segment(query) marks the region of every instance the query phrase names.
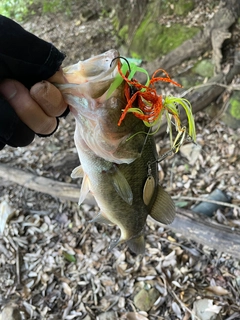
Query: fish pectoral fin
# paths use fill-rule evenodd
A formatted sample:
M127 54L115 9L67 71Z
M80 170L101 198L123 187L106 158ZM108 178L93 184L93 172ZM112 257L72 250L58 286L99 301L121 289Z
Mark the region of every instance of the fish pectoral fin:
M113 225L113 223L105 217L103 213L101 211L95 218L90 221L92 223L96 223L94 222L100 223L104 223L109 225Z
M128 182L117 166L114 166L114 169L113 169L107 173L111 176L113 185L115 189L118 194L124 201L130 205L132 205L133 199L133 194L130 186Z
M133 238L128 241L127 240L127 244L131 251L138 255L139 254L144 254L145 252L145 242L144 235L142 234L138 236Z
M83 179L80 192L80 196L78 204L79 205L83 202L87 195L90 190L89 187L89 181L87 175L85 174L83 178Z
M150 213L151 217L157 221L165 224L169 224L172 223L175 217L176 212L175 211L175 205L172 199L168 193L160 186L158 184L157 196Z
M84 174L84 172L81 165L78 166L72 171L71 176L72 179L81 178L83 178Z

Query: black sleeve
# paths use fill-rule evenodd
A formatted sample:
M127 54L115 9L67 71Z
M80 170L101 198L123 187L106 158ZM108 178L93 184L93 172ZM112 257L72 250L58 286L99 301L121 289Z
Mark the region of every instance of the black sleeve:
M23 29L20 25L5 17L0 15L0 80L7 78L15 79L19 81L29 88L36 83L42 80L46 80L58 70L62 63L65 57L65 55L58 50L51 44L39 38Z
M10 19L0 15L0 81L6 78L16 79L25 85L29 89L37 82L48 79L51 76L59 69L65 57L66 56L62 53L51 44L39 38L23 29L20 25ZM17 147L18 146L24 146L30 143L34 138L34 132L30 129L19 119L14 111L8 103L0 97L0 150L7 144Z
M25 146L29 144L33 141L35 134L32 130L19 119L13 108L9 105L7 101L6 101L0 97L0 150L2 150L6 144L13 147L21 147Z

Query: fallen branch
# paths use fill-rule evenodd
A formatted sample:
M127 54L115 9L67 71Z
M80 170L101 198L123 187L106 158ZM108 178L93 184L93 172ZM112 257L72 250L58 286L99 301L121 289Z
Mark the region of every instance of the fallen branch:
M240 210L240 206L233 204L220 201L218 201L201 197L197 197L183 196L173 196L172 199L175 200L185 200L201 202L206 202L223 206L228 207L235 209Z
M185 91L179 96L184 97L188 94L197 89L205 87L214 86L219 86L225 89L230 92L235 91L240 91L240 85L238 84L233 84L227 85L222 83L212 82L209 82L201 84L190 88Z
M57 198L64 199L72 201L77 201L79 197L79 190L80 190L79 186L72 184L61 182L35 175L31 173L25 172L19 169L13 168L3 164L0 164L0 177L4 179L15 183L27 188L34 190L38 192L45 193Z
M211 219L199 214L186 210L177 208L177 214L175 219L172 224L168 226L171 229L186 238L197 242L207 246L221 252L224 252L236 258L240 259L240 231L233 228L215 223L213 223Z
M226 252L236 258L240 258L240 231L234 229L230 227L217 224L212 222L212 220L202 215L187 210L176 208L177 213L174 222L170 225L168 227L186 238L208 246L222 252ZM0 178L16 183L24 187L29 188L38 192L46 193L54 197L57 197L61 199L73 201L78 201L79 195L79 186L72 184L60 182L47 178L36 176L34 174L25 172L19 169L12 168L6 165L0 164ZM84 202L94 206L95 202L90 195Z

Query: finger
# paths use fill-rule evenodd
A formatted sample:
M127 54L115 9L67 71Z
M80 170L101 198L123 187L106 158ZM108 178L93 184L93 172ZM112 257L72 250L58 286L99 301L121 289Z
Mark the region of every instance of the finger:
M16 80L6 79L0 83L0 93L9 103L15 111L19 118L31 129L36 133L46 135L51 134L55 130L57 125L57 121L55 117L51 117L47 115L37 103L31 96L27 88L22 84Z
M31 88L30 93L31 97L38 103L46 114L51 117L57 117L62 115L66 109L68 105L64 102L63 97L61 93L54 85L47 81L43 81L36 84Z
M67 81L66 77L65 77L63 72L61 67L60 70L55 73L54 75L47 79L49 82L54 83L66 83Z
M34 138L35 134L28 126L21 121L9 103L4 99L0 97L0 150L7 144L13 147L22 147L27 145L31 143Z

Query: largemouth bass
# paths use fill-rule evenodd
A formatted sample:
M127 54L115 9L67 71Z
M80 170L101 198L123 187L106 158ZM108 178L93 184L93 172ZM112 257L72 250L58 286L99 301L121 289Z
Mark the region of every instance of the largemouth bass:
M126 242L131 250L137 254L145 252L144 228L148 215L160 222L167 224L171 223L175 216L175 207L171 198L158 183L157 155L155 142L153 136L149 134L149 130L140 119L136 118L133 114L128 114L119 127L118 121L126 104L126 99L124 93L124 82L109 96L108 91L118 72L116 58L119 53L115 50L111 50L105 53L64 69L65 75L70 83L58 86L62 92L66 102L70 105L70 110L76 119L76 126L74 138L81 165L73 170L72 177L83 177L80 195L79 204L83 202L89 190L95 198L101 212L92 221L96 222L117 225L121 232L120 238L112 241L110 245L110 250L119 244Z

